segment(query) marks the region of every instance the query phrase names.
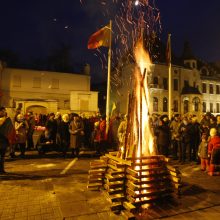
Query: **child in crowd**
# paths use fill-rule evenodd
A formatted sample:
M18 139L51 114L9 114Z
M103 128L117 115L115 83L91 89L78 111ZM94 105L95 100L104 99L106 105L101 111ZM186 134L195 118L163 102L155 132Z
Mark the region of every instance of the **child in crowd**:
M201 140L202 140L199 146L198 153L199 159L200 157L201 165L201 170L204 171L208 171L209 167L209 163L208 150L208 140L207 140L208 138L206 133L203 133L202 136Z

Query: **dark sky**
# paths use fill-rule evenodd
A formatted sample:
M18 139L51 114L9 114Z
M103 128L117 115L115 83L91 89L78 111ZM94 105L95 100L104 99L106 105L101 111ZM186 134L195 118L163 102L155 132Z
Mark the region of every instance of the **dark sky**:
M106 65L105 60L97 55L97 50L87 50L87 43L90 35L108 23L110 17L113 19L114 26L115 9L117 0L81 0L50 0L8 0L1 2L0 25L1 30L0 35L0 49L10 49L14 51L26 62L34 58L43 58L47 56L62 43L71 45L72 49L72 58L74 63L90 63L93 82L96 78L99 81L103 79L107 71L105 69L101 70L99 66ZM194 54L203 60L208 61L220 61L220 30L219 26L220 20L220 0L214 0L210 1L200 0L155 0L156 5L160 11L161 28L161 38L165 43L168 32L172 33L172 48L177 55L181 55L184 41L188 40L191 44ZM118 0L122 4L128 0Z

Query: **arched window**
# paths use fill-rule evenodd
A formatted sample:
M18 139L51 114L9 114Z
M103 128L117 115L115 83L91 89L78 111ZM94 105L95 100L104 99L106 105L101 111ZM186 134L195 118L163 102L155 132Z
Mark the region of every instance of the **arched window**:
M158 85L158 77L154 77L153 79L153 83L154 85Z
M199 107L200 99L197 97L195 97L192 101L194 109L194 111L198 112L199 111Z
M168 101L166 97L164 97L163 100L163 112L167 112L168 110Z
M158 112L158 98L154 97L153 98L153 112Z
M184 114L186 114L189 110L189 101L188 100L184 100Z

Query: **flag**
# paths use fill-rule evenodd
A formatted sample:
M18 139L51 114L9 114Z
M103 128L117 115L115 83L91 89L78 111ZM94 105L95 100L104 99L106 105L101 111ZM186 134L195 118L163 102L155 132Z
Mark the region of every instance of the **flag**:
M169 33L168 37L166 51L166 60L168 66L171 62L171 40L170 35Z
M111 31L109 26L106 26L102 28L90 36L88 43L88 49L95 49L102 46L107 47L111 46L110 45L110 41Z

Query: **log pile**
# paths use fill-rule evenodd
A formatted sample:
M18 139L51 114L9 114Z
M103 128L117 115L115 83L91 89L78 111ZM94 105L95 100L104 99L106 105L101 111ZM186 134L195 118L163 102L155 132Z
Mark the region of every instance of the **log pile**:
M111 153L101 157L100 159L90 163L89 180L88 189L104 189L111 203L111 210L115 212L119 212L128 219L135 219L135 213L144 205L154 203L167 196L180 195L181 183L180 173L177 168L174 167L169 164L167 159L163 156L150 156L139 158L127 158L126 160L118 158L115 154Z

